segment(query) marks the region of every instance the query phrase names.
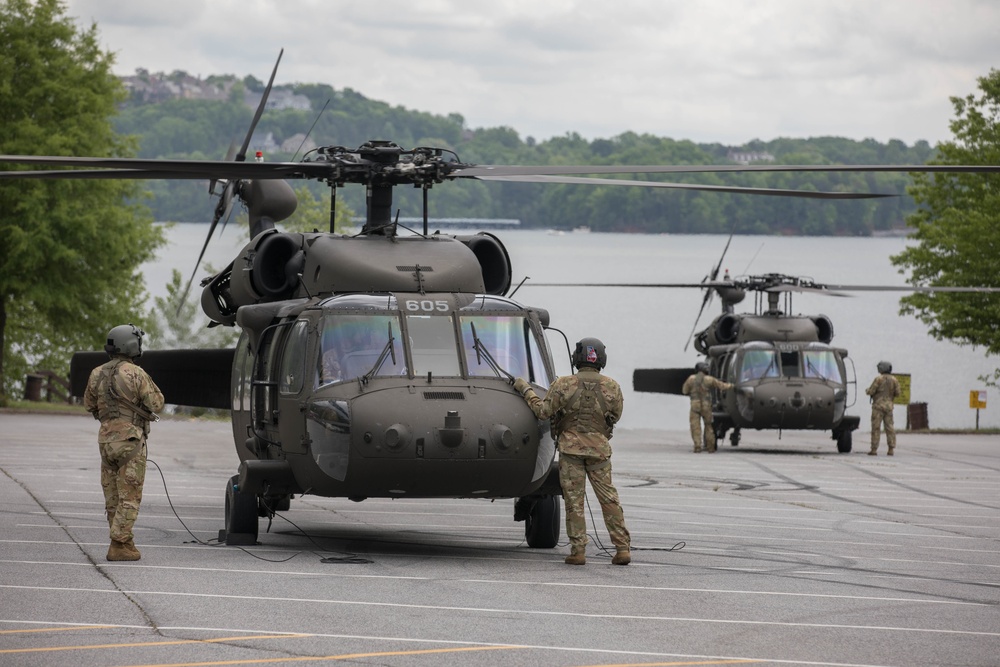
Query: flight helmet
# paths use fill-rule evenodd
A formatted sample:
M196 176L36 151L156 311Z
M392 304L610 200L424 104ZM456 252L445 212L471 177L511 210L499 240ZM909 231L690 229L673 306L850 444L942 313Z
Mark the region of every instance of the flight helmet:
M877 369L880 374L892 373L892 364L887 361L880 361L877 365Z
M602 341L596 338L584 338L579 341L572 356L573 365L577 368L588 366L598 369L603 369L607 362L606 348Z
M107 343L105 346L105 350L110 356L123 355L133 359L140 357L142 354L142 338L146 333L131 323L129 324L116 326L110 330L107 336Z

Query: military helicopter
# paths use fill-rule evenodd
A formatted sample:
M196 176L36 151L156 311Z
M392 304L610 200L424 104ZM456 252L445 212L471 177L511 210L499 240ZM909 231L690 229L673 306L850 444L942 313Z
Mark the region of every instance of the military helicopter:
M227 267L203 281L202 307L212 326L237 326L243 331L235 349L148 351L139 359L172 404L230 409L239 469L226 483L225 543L256 543L260 517L287 510L294 495L310 494L361 501L368 498L515 498L514 519L525 521L525 539L529 547L551 548L559 541L560 487L550 424L537 420L511 385L514 377L524 377L542 394L555 377L553 355L543 332L551 327L546 309L522 305L507 296L514 274L503 242L491 234L449 235L428 232L428 191L435 185L461 178L528 182L604 184L834 199L881 197L876 193L820 192L595 178L580 175L760 170L750 166L505 166L464 164L452 150L429 147L406 149L390 141L373 140L353 148L321 146L294 163L246 160L253 133L263 112L277 69L277 63L241 147L220 161L42 156L0 156L0 162L48 169L0 172L0 179L205 179L219 199L205 244L238 198L248 210L251 239ZM286 180L315 179L332 187L330 232L286 233L275 226L294 212L297 200ZM333 233L337 188L355 185L366 187L367 210L363 229L355 235ZM404 236L393 216L392 189L402 185L423 189L423 231ZM982 167L910 166L764 167L768 170L889 171L984 171ZM104 352L74 354L71 374L75 393L80 396L90 370L104 361Z
M685 350L693 339L695 350L706 357L710 374L733 385L732 390L713 390L713 428L720 441L729 433L730 445L738 446L742 429L772 430L811 430L830 431L840 454L852 451L852 433L859 427L860 417L846 414L857 398L856 372L846 349L830 345L834 336L833 322L825 315L794 314L793 295L802 292L843 298L857 291L998 292L996 287L911 287L875 285L826 285L808 278L772 273L731 278L727 270L720 280L718 274L733 236L734 229L717 264L700 283L621 284L585 283L576 286L683 288L704 289L705 295ZM635 391L681 395L684 382L694 371L692 367L664 369L634 369L633 386ZM721 301L721 312L707 327L695 333L705 308L716 294ZM744 300L749 291L755 294L753 313L735 313L735 306ZM536 286L554 286L537 282Z
M795 315L792 310L792 293L806 291L842 296L810 280L775 273L732 279L727 272L721 280L705 282L701 286L720 297L723 312L693 338L695 349L706 357L712 375L734 385L732 390L713 390L713 427L720 441L731 428L730 443L738 446L742 428L790 430L830 430L839 452L846 453L852 450L852 432L859 427L860 417L845 414L856 398L856 375L847 350L830 345L834 333L833 322L826 315ZM681 387L693 369L635 369L633 383L636 391L682 394ZM756 293L754 313L735 313L734 305L743 301L748 291Z

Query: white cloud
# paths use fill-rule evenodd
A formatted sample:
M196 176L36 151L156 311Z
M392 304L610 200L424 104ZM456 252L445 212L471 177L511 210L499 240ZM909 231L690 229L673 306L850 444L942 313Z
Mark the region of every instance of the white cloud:
M86 22L96 19L105 47L117 53L120 74L138 69L268 77L280 47L286 50L277 81L327 83L394 104L441 114L461 113L472 127L504 125L540 139L575 131L591 139L630 131L708 142L741 143L754 138L830 135L863 138L940 141L949 138L950 96L970 94L1000 56L995 36L1000 24L1000 3L971 0L881 0L875 3L858 0L621 0L611 3L588 0L497 0L486 4L455 0L354 2L237 0L175 0L169 3L121 3L116 0L68 0L68 12Z

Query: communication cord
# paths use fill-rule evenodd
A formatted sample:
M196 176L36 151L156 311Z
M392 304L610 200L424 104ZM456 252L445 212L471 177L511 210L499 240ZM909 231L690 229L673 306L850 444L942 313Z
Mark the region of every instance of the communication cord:
M166 497L171 510L178 521L192 538L193 542L203 546L214 547L230 546L222 543L217 538L206 541L197 537L181 518L172 502L164 474L161 468L154 460L147 458L147 462L155 467L161 479ZM337 563L341 562L352 563L371 563L372 561L355 556L348 556L340 558L330 557L324 557L314 552L308 552L320 558L320 562L327 563ZM272 563L284 563L305 552L299 551L286 558L280 559L270 559L262 557L238 545L232 545L241 551L259 560ZM306 532L286 517L280 517L296 528L319 549L324 550ZM269 518L268 533L270 528L270 520L275 516L275 512L269 512Z

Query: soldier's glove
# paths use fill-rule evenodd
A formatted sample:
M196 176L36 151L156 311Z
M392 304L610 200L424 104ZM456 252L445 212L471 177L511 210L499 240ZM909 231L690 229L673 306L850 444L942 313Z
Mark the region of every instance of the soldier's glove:
M524 396L527 390L531 388L530 384L521 378L517 378L513 383L513 387L520 395Z

